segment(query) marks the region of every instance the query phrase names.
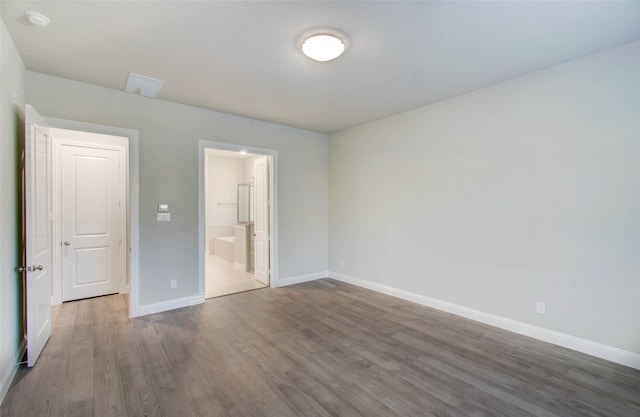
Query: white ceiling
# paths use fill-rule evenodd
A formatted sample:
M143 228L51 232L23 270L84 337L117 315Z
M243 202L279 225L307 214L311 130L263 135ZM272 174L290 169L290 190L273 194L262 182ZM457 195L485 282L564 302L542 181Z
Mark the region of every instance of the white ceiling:
M122 90L131 71L167 81L157 98L328 133L424 105L602 50L640 39L640 2L608 1L465 2L341 1L309 1L287 2L253 1L13 1L1 0L2 16L29 70ZM317 63L303 56L296 47L301 35L311 28L337 28L349 36L350 47L345 55L329 63ZM45 14L52 20L48 28L39 28L28 24L23 14L30 9Z

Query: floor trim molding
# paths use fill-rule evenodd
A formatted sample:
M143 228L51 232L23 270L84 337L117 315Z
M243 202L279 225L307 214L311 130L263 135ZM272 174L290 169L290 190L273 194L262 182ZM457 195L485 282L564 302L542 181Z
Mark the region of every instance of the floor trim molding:
M570 335L484 312L452 303L389 286L334 272L329 272L329 277L344 282L437 309L517 333L603 359L640 370L640 354L635 353Z
M282 287L296 284L315 280L329 277L329 271L322 271L314 273L284 278L281 278L274 282L274 287Z
M18 369L19 364L21 360L25 355L26 351L26 340L22 340L20 346L13 362L8 365L2 372L0 375L1 376L0 383L0 405L5 397L14 379Z
M138 317L157 313L204 303L205 299L205 295L194 295L160 302L151 304L140 305L138 308Z

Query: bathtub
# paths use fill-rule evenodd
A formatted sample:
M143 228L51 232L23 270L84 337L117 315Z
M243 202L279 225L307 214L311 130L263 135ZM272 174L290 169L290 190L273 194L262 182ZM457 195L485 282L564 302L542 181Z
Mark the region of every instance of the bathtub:
M235 236L224 236L215 238L213 244L213 254L229 261L233 263L235 262Z

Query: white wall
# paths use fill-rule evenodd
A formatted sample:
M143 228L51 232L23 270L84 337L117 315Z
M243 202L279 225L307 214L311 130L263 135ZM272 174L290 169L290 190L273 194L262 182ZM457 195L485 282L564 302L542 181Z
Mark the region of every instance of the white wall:
M232 158L210 155L206 156L206 199L205 203L207 212L207 243L210 245L213 238L221 236L234 236L234 226L237 221L237 186L244 182L245 166L243 159Z
M0 402L4 396L15 372L20 353L20 346L24 329L22 317L22 293L21 276L13 271L20 263L20 200L19 160L24 140L24 77L25 67L7 30L3 21L1 21L0 36L0 191L0 263Z
M330 270L345 276L390 286L640 354L640 75L640 41L415 110L330 135ZM535 314L537 300L547 302L547 315Z
M198 294L198 140L209 140L278 150L279 178L279 277L283 279L327 270L328 248L328 148L326 135L155 99L150 99L92 85L28 71L26 75L27 99L42 115L139 130L140 244L140 266L141 306ZM156 205L161 202L170 204L172 218L171 223L156 223ZM170 290L170 279L178 279L178 289Z

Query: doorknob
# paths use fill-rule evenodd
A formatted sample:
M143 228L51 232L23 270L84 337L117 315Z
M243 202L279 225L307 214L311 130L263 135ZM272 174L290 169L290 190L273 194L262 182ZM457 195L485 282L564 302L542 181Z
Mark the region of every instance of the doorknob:
M64 241L64 244L65 246L69 246L71 243L68 241Z
M44 269L43 265L33 265L35 266L31 266L23 267L24 266L17 267L16 266L15 271L19 273L35 271L41 271Z

